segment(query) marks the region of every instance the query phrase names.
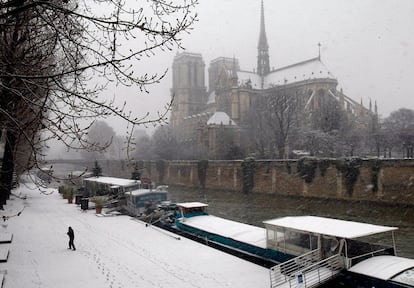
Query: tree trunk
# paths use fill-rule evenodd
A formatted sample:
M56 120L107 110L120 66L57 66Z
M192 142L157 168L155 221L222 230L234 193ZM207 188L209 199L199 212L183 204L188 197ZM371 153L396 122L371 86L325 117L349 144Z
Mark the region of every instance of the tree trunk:
M0 197L0 207L6 204L7 200L10 196L13 182L14 162L14 153L16 141L16 136L14 131L7 130L6 135L6 139L4 152L2 165L1 170L1 174Z
M285 145L278 145L278 147L277 147L279 159L283 159L287 158L285 156Z

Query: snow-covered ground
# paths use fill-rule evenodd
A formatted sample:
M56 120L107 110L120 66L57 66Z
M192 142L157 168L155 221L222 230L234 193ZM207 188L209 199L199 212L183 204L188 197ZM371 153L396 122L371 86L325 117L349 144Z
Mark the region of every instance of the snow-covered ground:
M31 183L31 189L22 185L13 192L17 195L27 195L26 200L12 196L0 216L13 216L3 222L0 232L7 231L13 233L12 244L0 244L0 248L8 248L10 252L8 261L0 264L0 270L5 272L4 288L33 287L51 288L62 287L109 287L114 288L145 287L210 287L232 287L270 287L269 273L267 269L184 238L177 240L175 235L153 227L146 227L144 223L135 220L127 216L97 217L93 211L82 212L79 206L67 203L56 191L49 195L42 194ZM76 251L68 250L68 237L66 233L69 225L74 229ZM20 216L13 215L24 209Z

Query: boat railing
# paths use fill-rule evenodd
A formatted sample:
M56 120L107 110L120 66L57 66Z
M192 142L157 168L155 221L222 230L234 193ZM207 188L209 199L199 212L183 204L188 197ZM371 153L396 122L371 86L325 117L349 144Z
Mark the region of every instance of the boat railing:
M340 254L336 254L321 261L319 261L320 251L321 250L317 249L310 252L283 263L276 265L270 269L271 288L282 286L285 287L315 287L333 277L341 271L344 267L343 259Z
M295 276L295 273L304 267L309 266L314 263L319 261L320 257L320 249L316 249L297 257L287 261L274 266L270 269L270 273L271 287L276 287L284 283L288 282L290 278Z
M392 252L392 248L384 248L380 249L362 254L357 256L347 258L347 268L349 268L362 261L375 256L384 255L393 255Z

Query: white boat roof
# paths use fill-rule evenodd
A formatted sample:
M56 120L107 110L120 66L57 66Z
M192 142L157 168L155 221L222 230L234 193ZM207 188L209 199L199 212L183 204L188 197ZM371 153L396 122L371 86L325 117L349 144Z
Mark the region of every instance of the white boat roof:
M138 196L150 194L165 194L169 193L165 190L149 189L135 189L137 190L128 191L130 192L125 192L125 195L129 195Z
M406 270L414 267L414 259L405 258L394 256L375 256L377 257L372 257L357 264L350 268L349 271L356 273L365 275L385 280L388 280L400 273Z
M101 177L95 177L85 178L84 181L98 182L115 186L129 186L141 183L140 180L126 179L122 178L110 177L103 177L99 176Z
M204 207L208 207L208 204L203 203L199 202L186 202L182 203L177 203L177 206L185 208L189 208Z
M202 215L200 216L186 218L184 224L205 231L243 242L262 248L266 248L266 229L238 222L233 221L211 215Z
M288 217L284 217L276 219L264 221L265 226L274 226L281 227L293 230L301 231L318 234L350 239L396 230L399 228L395 227L383 226L343 220L313 216L292 216Z

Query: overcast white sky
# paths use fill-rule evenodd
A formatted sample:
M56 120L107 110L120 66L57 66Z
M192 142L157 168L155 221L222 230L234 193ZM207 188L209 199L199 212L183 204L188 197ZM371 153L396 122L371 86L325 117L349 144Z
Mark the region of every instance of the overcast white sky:
M266 29L269 46L271 67L278 68L318 56L318 42L322 43L322 60L331 72L337 77L339 84L338 89L343 88L344 93L358 102L362 101L367 107L370 99L377 102L380 115L385 118L391 112L403 107L414 109L412 82L414 75L414 0L264 0ZM260 22L260 0L200 0L200 5L196 8L200 18L190 35L184 35L183 44L188 52L202 53L207 68L212 59L223 56L238 58L242 70L252 70L256 68L256 61ZM142 97L135 97L136 90L119 88L115 91L107 91L110 95L114 94L122 100L126 100L130 109L139 116L147 112L156 113L170 100L171 76L169 72L166 77L159 85L150 87L150 94ZM142 62L142 67L137 67L144 72L162 71L171 67L176 50L172 53L164 53ZM118 127L116 132L120 133L125 123L111 120L111 125Z

